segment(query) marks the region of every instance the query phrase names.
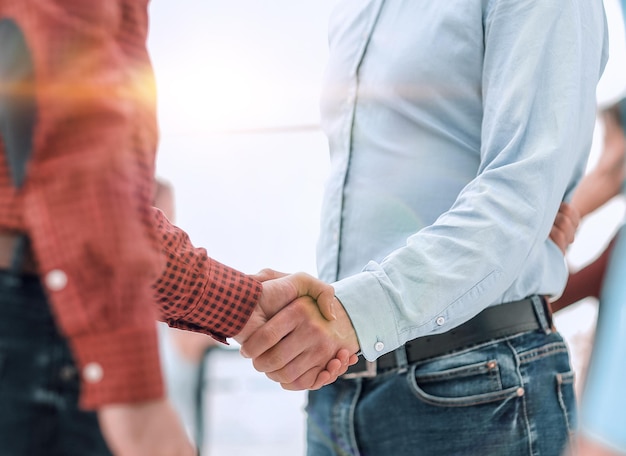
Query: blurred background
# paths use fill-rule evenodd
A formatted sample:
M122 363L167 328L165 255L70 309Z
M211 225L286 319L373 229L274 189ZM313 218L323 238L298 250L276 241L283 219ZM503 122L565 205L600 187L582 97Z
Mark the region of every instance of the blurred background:
M268 266L285 272L302 271L315 274L315 254L322 192L328 166L328 147L319 126L318 98L327 52L327 19L336 0L297 2L286 0L177 0L151 2L151 27L149 44L158 84L161 139L156 174L173 186L176 204L176 223L187 231L195 245L205 247L213 258L250 274ZM253 369L250 362L239 357L236 348L212 350L205 358L201 411L204 454L275 456L303 454L305 393L286 392ZM567 258L573 270L590 261L603 249L623 218L625 203L620 196L584 220ZM618 0L604 0L611 33L611 59L597 93L601 105L607 105L622 97L626 86L624 33ZM557 314L556 325L570 342L575 368L583 372L596 316L596 302L583 301ZM593 166L600 148L602 125L598 123L589 165Z

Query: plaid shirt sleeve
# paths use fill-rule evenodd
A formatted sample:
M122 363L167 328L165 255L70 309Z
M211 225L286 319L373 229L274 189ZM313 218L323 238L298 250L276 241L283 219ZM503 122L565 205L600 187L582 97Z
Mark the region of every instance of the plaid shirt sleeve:
M160 318L170 326L181 329L205 333L222 342L240 332L247 321L261 293L261 284L250 277L209 258L204 248L194 248L185 232L171 224L160 210L155 210L156 225L160 236L162 252L166 258L166 266L155 285L156 297L159 304Z

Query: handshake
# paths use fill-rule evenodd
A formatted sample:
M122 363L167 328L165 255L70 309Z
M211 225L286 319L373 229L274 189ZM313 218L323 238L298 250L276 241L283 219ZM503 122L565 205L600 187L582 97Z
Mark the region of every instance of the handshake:
M355 331L346 312L334 295L333 287L305 273L285 274L264 268L255 278L263 283L263 291L258 304L245 327L234 339L241 344L241 355L252 359L255 369L266 374L268 378L277 382L286 390L318 389L334 381L356 362L359 346Z

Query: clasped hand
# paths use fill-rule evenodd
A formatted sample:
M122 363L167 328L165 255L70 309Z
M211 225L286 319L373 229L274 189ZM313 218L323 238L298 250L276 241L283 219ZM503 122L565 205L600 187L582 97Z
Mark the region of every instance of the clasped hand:
M288 275L267 269L255 276L263 283L263 292L258 305L244 328L234 339L241 344L241 355L252 359L255 369L266 374L268 378L280 383L283 388L289 390L318 389L327 384L333 382L357 361L358 343L355 331L346 312L334 295L333 287L305 273Z

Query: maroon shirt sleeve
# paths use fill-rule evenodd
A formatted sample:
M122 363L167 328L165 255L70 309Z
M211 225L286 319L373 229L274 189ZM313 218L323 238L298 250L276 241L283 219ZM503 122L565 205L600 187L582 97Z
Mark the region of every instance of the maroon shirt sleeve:
M585 298L592 297L599 299L603 281L608 262L615 240L613 239L599 257L591 263L578 271L569 275L567 284L563 293L559 298L551 303L551 307L553 312L560 310Z

